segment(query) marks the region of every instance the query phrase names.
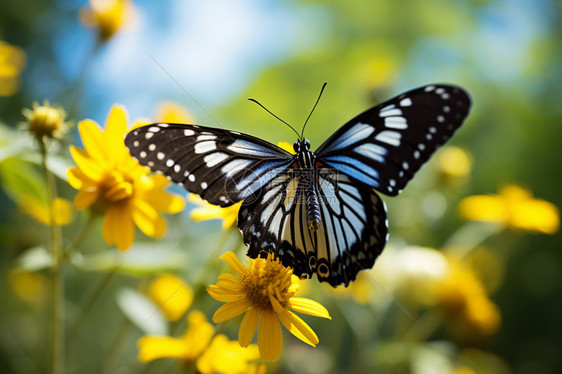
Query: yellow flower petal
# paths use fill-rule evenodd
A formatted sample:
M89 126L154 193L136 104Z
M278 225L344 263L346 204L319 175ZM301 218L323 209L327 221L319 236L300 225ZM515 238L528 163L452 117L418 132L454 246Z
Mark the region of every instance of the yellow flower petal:
M235 302L230 302L222 306L217 310L213 316L213 322L218 323L223 322L227 320L235 317L243 313L249 309L252 305L245 299L234 301Z
M281 322L285 327L290 332L298 338L310 345L315 347L319 340L317 336L311 328L301 319L293 313L285 309L272 297L270 297L271 303Z
M132 211L132 216L135 223L140 230L148 236L156 238L160 238L164 235L166 228L166 223L163 217L148 203L142 200L136 199Z
M93 204L94 204L98 197L98 190L92 190L88 191L82 191L78 193L75 197L74 202L76 209L81 210L87 208Z
M288 308L298 312L318 317L326 318L331 319L330 315L326 308L317 302L309 299L293 297L289 301Z
M148 295L159 307L163 312L169 321L176 321L180 319L191 305L193 298L193 293L190 286L182 279L170 273L166 273L161 275L153 281L151 283L148 290Z
M134 228L132 219L130 214L130 210L126 204L116 204L109 207L105 215L102 229L104 240L110 245L115 244L119 250L123 251L129 248L132 244L134 240Z
M277 143L277 146L288 152L292 154L296 154L296 153L292 144L289 143L284 141L282 141Z
M183 358L185 355L188 348L184 341L182 339L178 339L166 336L151 335L145 336L139 339L138 346L139 350L138 357L141 362L146 363L161 358Z
M471 220L478 220L501 223L506 221L508 217L508 212L502 199L496 196L479 195L475 196L471 196L464 199L459 203L459 213L465 218Z
M188 319L188 330L182 339L187 347L185 358L189 360L194 360L207 348L214 334L215 330L213 326L209 323L207 321L205 314L197 310L189 312Z
M228 265L240 275L244 274L244 269L243 267L236 256L233 252L230 251L225 253L218 259L221 259L225 261Z
M251 308L245 315L240 326L239 331L239 342L240 346L245 347L249 346L254 336L259 322L261 312L256 308Z
M79 122L78 127L83 144L86 152L93 158L100 161L109 159L107 153L106 155L106 150L104 136L99 126L95 121L88 119Z
M81 150L71 145L70 149L72 157L78 167L86 176L92 180L98 181L103 177L104 173L104 169L102 165L91 158L90 158L88 154Z
M76 167L77 168L69 168L66 173L68 182L72 187L76 189L81 190L89 188L96 188L97 185L95 181L90 178L80 169Z
M124 137L127 131L127 116L125 108L119 105L113 105L106 122L106 126L104 134L105 138L106 148L109 160L117 160L118 162L128 155L124 142Z
M217 285L218 286L225 289L229 291L243 291L242 285L241 284L239 280L235 278L232 274L227 273L223 273L225 274L221 274L218 278Z
M258 332L258 345L261 356L264 360L276 361L280 356L282 351L283 343L281 327L277 315L273 312L266 312L262 312Z
M207 288L209 295L218 301L225 302L234 302L244 298L245 292L243 291L235 291L222 288L215 285L212 285Z

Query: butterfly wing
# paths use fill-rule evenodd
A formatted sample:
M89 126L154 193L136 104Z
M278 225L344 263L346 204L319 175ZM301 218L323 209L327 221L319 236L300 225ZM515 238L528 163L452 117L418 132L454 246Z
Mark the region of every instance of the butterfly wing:
M317 231L309 230L304 189L301 179L296 177L296 172L293 168L278 176L243 202L238 218L238 224L243 234L244 242L249 245L248 256L252 257L265 256L268 251L273 251L281 260L284 265L293 267L295 275L310 277L316 272L319 281L327 281L334 287L342 284L347 285L354 280L360 270L370 269L386 243L387 237L386 213L384 204L371 187L357 182L337 170L326 167L318 170L314 179L319 202L321 221Z
M368 185L385 194L393 196L399 194L416 172L429 158L436 149L449 139L461 125L468 114L471 102L467 93L459 87L447 85L429 85L409 91L372 108L352 119L333 134L316 152L317 156L327 164Z
M125 143L133 157L153 170L161 172L174 182L181 185L190 192L196 193L212 204L225 207L244 199L265 185L290 165L294 156L281 148L255 137L231 131L194 125L160 123L140 127L131 131L125 138Z

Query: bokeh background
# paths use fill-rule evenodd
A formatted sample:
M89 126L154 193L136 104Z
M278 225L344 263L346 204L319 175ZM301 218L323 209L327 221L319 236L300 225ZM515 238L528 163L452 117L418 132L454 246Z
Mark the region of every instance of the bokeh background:
M298 130L309 113L324 80L329 83L305 133L315 148L348 119L371 106L411 88L430 83L455 83L471 93L474 109L448 148L441 149L398 198L384 198L389 208L390 243L373 270L348 289L335 293L311 280L303 285L303 293L327 306L333 320L309 321L321 340L315 349L286 334L282 359L266 367L269 372L321 373L326 372L437 373L562 373L562 255L556 206L561 207L562 71L562 4L558 1L491 0L321 1L133 0L114 33L107 34L87 16L87 2L68 0L0 0L0 144L0 277L0 366L3 373L45 372L48 367L49 258L45 248L49 230L20 199L25 193L41 195L41 171L31 137L21 128L22 110L46 99L64 108L74 123L89 117L102 125L113 104L125 105L130 118L161 119L162 103L172 101L185 108L196 123L246 132L275 143L295 141L292 131L245 98L251 95ZM236 228L224 228L218 220L198 221L189 214L196 204L190 201L183 213L167 217L168 233L159 241L137 233L137 242L124 254L103 242L100 222L94 223L78 250L81 260L74 259L65 265L67 371L84 373L189 372L194 367L171 357L144 364L137 359L137 339L153 330L178 337L185 331L185 318L170 324L152 307L140 302L150 282L165 273L174 273L195 291L194 305L210 318L219 305L202 291L226 268L216 260L223 252L234 249L242 260L244 251ZM75 127L52 152L59 194L71 202L76 192L65 182L65 169L73 165L67 146L82 144ZM483 323L460 319L472 296L465 288L472 285L498 315L493 318L475 314ZM63 228L64 243L70 243L87 221L85 212L75 212L73 220ZM456 261L463 264L464 275L449 282L438 269ZM466 197L493 194L490 202L480 206ZM231 339L237 339L237 322L224 330ZM452 289L449 299L438 299L441 292L424 288ZM494 222L475 222L491 209ZM163 318L160 327L146 327L147 321ZM143 308L152 318L131 316Z

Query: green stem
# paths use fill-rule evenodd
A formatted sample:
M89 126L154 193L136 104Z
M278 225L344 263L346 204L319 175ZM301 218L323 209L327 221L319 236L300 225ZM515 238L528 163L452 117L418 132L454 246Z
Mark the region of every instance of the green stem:
M440 325L441 320L436 312L428 311L421 315L404 335L403 334L402 340L408 342L421 342L426 340L437 330Z
M49 209L50 221L50 241L49 246L52 253L53 261L51 272L52 279L51 306L51 370L53 374L64 373L64 281L62 272L63 268L63 259L62 236L60 227L55 222L54 202L56 194L56 188L53 176L49 171L47 165L47 158L46 141L43 137L38 139L41 155L41 165L43 170L46 183L47 201Z
M71 326L69 329L68 336L72 337L83 322L85 317L98 299L102 295L106 288L117 272L117 268L115 268L106 273L101 280L99 280L97 284L94 288L88 295L86 299L82 304L82 306L80 310L80 314L75 322Z

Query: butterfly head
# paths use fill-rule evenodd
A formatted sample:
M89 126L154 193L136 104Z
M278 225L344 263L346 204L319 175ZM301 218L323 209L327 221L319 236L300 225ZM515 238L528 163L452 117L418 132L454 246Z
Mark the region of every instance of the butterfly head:
M308 151L310 150L310 142L306 139L302 139L304 140L297 140L293 145L294 150L297 154L301 152Z

